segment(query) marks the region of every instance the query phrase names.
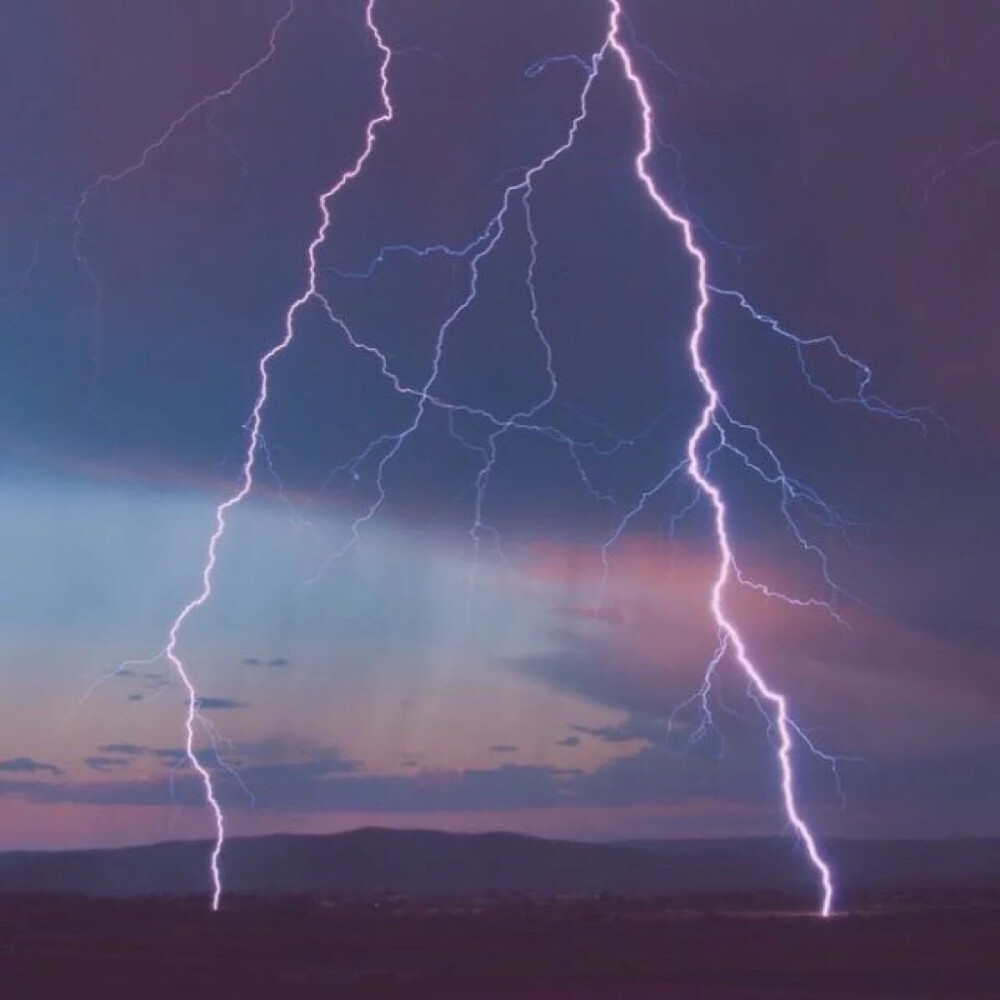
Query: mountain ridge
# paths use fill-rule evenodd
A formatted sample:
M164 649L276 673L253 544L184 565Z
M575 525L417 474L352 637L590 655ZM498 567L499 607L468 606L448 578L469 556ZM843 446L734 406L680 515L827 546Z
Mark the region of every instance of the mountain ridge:
M365 895L379 893L472 895L491 892L548 895L607 893L636 896L706 893L777 892L810 899L815 895L815 880L798 844L790 838L739 838L589 842L549 839L502 831L469 833L366 827L337 834L273 834L227 840L223 861L227 892L235 894ZM66 851L17 851L0 853L0 893L78 894L101 897L177 896L208 892L207 841L165 841L154 844ZM1000 885L1000 838L964 838L956 840L829 840L824 845L843 888L851 892Z

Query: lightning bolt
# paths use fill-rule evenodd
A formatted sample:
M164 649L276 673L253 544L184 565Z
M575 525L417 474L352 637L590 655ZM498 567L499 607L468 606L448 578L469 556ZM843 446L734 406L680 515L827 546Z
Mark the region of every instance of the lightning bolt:
M822 885L820 912L826 918L832 911L834 889L831 868L821 853L814 834L802 816L797 798L792 751L794 727L786 696L769 686L750 656L745 641L724 606L727 586L737 573L727 526L727 505L721 489L712 478L702 454L703 445L725 409L703 352L710 293L707 257L695 239L693 222L675 210L660 192L648 166L654 146L654 115L644 82L636 70L630 50L620 34L623 13L619 0L609 0L610 8L608 43L620 59L622 69L632 88L642 116L642 143L634 161L635 171L655 207L682 235L685 247L695 265L697 301L688 343L691 365L707 400L688 440L686 471L700 492L709 499L714 515L714 524L720 559L709 602L719 635L719 646L709 668L713 670L727 645L758 696L771 708L778 739L777 753L785 815L803 845Z
M301 308L318 295L316 252L325 241L331 224L330 203L362 170L374 150L377 127L393 119L393 106L390 98L388 72L393 53L380 32L374 17L374 0L368 0L365 9L366 26L381 55L379 70L380 112L367 122L363 149L354 162L318 199L320 223L307 247L307 281L303 291L286 309L282 337L257 360L258 389L246 426L248 433L241 470L235 491L216 507L213 530L208 540L199 591L179 612L170 626L163 654L170 662L186 692L185 749L187 757L202 782L206 799L214 818L215 836L209 863L213 889L211 904L213 912L218 910L222 892L220 860L225 840L225 817L216 795L211 773L200 761L195 750L195 724L199 719L197 691L178 651L181 632L188 619L210 599L219 546L226 531L228 515L252 492L257 461L262 448L262 422L270 385L270 367L274 359L288 349L294 338L296 317ZM169 137L165 133L159 144ZM294 8L290 6L286 19Z
M957 159L950 162L936 170L924 186L922 204L925 209L930 200L932 190L945 176L962 167L970 161L975 159L1000 147L1000 139L994 138L968 150Z
M492 427L485 446L470 445L452 426L452 436L462 445L478 452L484 460L476 479L475 521L470 531L478 558L482 532L491 530L482 522L482 505L489 478L496 461L498 439L513 428L545 435L573 448L577 443L553 426L534 424L533 417L553 400L558 390L552 349L539 320L534 277L538 244L532 224L531 201L537 176L573 147L580 126L587 115L587 100L607 48L607 42L587 60L575 59L586 67L586 79L580 95L578 111L570 123L565 140L522 173L520 179L505 188L499 209L479 234L462 249L438 245L421 248L403 245L384 248L363 272L338 272L345 277L370 277L378 265L392 252L406 252L422 257L439 254L469 261L469 283L464 295L438 328L429 376L420 388L407 387L392 370L386 354L357 338L323 295L315 293L331 322L341 329L351 346L373 356L397 393L414 398L416 404L410 421L397 433L382 435L344 466L356 477L358 466L385 447L375 466L376 497L353 523L347 541L330 555L308 583L318 580L335 560L345 554L359 539L362 528L376 516L386 500L385 472L421 424L428 410L438 408L452 415L461 414L486 420ZM487 409L446 401L435 393L449 332L477 299L482 265L505 237L507 218L515 201L521 204L531 249L527 277L532 325L545 355L549 387L544 397L532 406L504 418ZM577 457L577 465L588 484L587 476Z
M232 95L253 75L272 60L276 52L279 32L296 11L296 0L289 0L288 6L272 26L265 52L256 60L245 68L227 85L203 97L190 106L168 124L167 128L144 148L137 158L116 172L107 172L98 176L80 192L72 213L74 230L72 247L77 261L91 287L94 301L95 325L92 365L91 396L96 388L97 368L100 359L103 293L95 271L83 247L85 231L85 213L89 204L102 188L116 184L144 169L150 160L190 119L206 109L210 111L216 103ZM29 276L37 261L37 251L29 267ZM211 128L218 130L210 116L208 120Z
M567 448L591 497L614 504L614 498L595 486L580 454L585 450L605 456L639 439L617 438L607 447L578 439L550 423L535 419L556 398L558 387L551 347L540 322L534 279L538 248L531 215L532 183L541 171L571 148L588 112L588 97L604 61L613 51L631 88L642 122L642 139L634 160L635 173L654 207L681 235L695 272L696 304L687 342L691 368L706 398L681 460L635 498L602 547L602 601L611 552L633 520L662 489L686 474L695 494L671 520L671 529L704 497L711 505L719 562L709 601L718 639L699 690L671 714L671 721L688 705L700 704L702 716L696 739L715 727L709 698L717 670L725 657L734 659L748 680L750 695L766 719L775 746L784 810L790 826L804 847L821 887L819 913L829 917L833 904L833 875L801 810L796 789L793 752L796 742L830 765L839 790L838 758L821 750L792 718L787 697L767 683L726 605L727 592L734 583L796 607L824 609L846 626L834 602L838 596L852 597L833 581L824 550L809 540L792 507L803 506L823 525L843 529L852 522L809 486L789 474L758 428L735 417L723 401L704 354L707 312L713 295L720 301L734 301L755 320L793 347L805 382L829 403L858 406L872 413L924 426L924 417L933 411L897 408L872 392L873 370L842 348L832 336L800 337L754 307L741 293L709 283L707 255L696 240L697 220L674 207L659 190L648 163L658 140L650 96L621 31L626 19L619 0L608 0L607 31L600 46L588 59L576 54L546 57L530 66L525 74L532 79L554 63L573 63L586 73L577 111L564 142L539 160L505 188L498 211L472 240L460 247L393 245L384 247L366 267L353 271L330 269L342 279L368 279L392 255L403 252L423 259L438 254L469 265L469 281L465 294L438 330L429 377L421 387L407 386L393 370L385 353L358 339L323 296L316 294L332 323L339 327L352 347L372 356L395 392L416 401L412 417L400 431L380 435L359 454L330 473L347 470L356 482L363 463L375 458L375 498L352 524L349 539L325 561L314 580L359 540L361 529L376 515L386 500L385 472L431 408L446 411L452 437L483 460L474 481L475 499L471 534L477 558L483 534L498 535L483 521L483 505L500 438L511 431L539 434ZM549 389L536 404L505 417L483 407L448 401L435 392L449 331L477 298L481 268L505 234L512 204L520 203L529 246L527 276L531 323L544 352ZM797 544L816 559L831 596L827 599L791 596L747 576L738 566L729 534L727 501L712 474L712 460L723 451L735 455L747 469L779 492L779 509ZM815 354L830 351L854 376L854 392L829 390L811 367ZM491 428L483 445L468 440L455 426L456 415L484 419Z
M482 459L473 483L475 498L471 535L477 559L484 536L500 537L484 520L484 503L502 437L515 433L539 435L567 449L590 497L616 507L616 498L596 483L583 455L608 456L650 434L655 424L629 439L579 414L572 414L604 437L584 441L541 415L556 403L559 386L551 344L542 325L535 282L538 244L531 213L535 179L573 146L588 113L588 99L602 66L614 55L629 85L642 121L641 139L633 161L635 174L655 211L680 232L694 271L695 305L687 339L691 370L705 398L682 457L629 505L602 547L602 600L613 547L655 494L686 477L695 494L671 520L671 528L703 499L712 510L718 564L709 599L717 640L700 689L670 715L670 724L687 705L700 705L702 717L695 739L714 726L710 697L716 673L725 659L733 659L745 675L750 695L766 719L775 750L785 816L806 853L821 888L819 910L824 917L832 912L834 891L832 871L802 813L796 789L794 751L797 743L835 768L838 759L820 750L794 720L787 697L768 683L726 606L731 587L745 586L797 607L823 607L842 622L834 600L845 593L832 579L823 549L811 542L796 518L796 504L828 527L845 527L848 517L825 502L816 490L791 475L756 427L735 417L724 401L705 356L706 321L711 301L733 303L793 348L806 383L830 403L859 406L872 413L922 425L926 410L898 408L871 392L872 369L842 349L834 337L801 338L755 307L739 292L710 283L707 255L698 242L699 223L689 211L677 209L660 191L649 165L658 138L650 94L631 53L636 43L619 0L608 0L606 33L590 57L566 55L539 60L525 71L530 79L558 61L577 65L585 73L578 106L562 141L504 187L499 206L484 228L463 247L388 245L361 271L327 269L342 280L368 279L391 254L444 255L468 266L467 288L438 328L429 377L420 385L405 385L382 350L356 336L320 289L317 257L331 226L330 203L361 173L375 146L377 130L395 117L389 90L389 68L394 54L381 35L374 16L375 0L365 0L365 24L379 51L380 111L367 122L363 149L351 166L318 198L319 224L306 248L306 281L303 291L286 309L281 337L257 361L257 393L244 427L246 447L233 493L217 505L202 567L200 589L172 620L164 649L144 663L167 658L186 692L185 755L199 776L216 828L210 859L213 911L218 909L222 892L220 861L225 841L225 818L214 790L212 774L196 754L196 722L207 732L219 767L229 767L218 751L219 736L199 712L198 694L178 650L186 622L213 596L213 578L229 515L253 491L258 464L262 459L281 488L261 427L269 396L271 363L292 345L298 312L310 302L319 305L353 348L370 357L396 393L413 401L413 410L403 426L370 442L363 451L331 472L347 471L355 481L364 462L374 462L375 496L351 525L348 540L325 561L314 579L353 544L386 502L386 471L431 409L446 413L452 438ZM450 332L477 299L482 266L508 233L511 214L519 210L528 243L527 287L531 325L542 353L549 386L534 403L509 414L443 398L437 387ZM713 461L724 452L736 456L747 470L778 491L780 512L798 544L816 560L829 590L829 599L789 596L747 576L739 567L729 535L727 500L712 471ZM84 211L98 189L135 173L191 116L229 94L273 56L279 31L295 9L294 0L272 28L268 51L227 86L191 106L127 168L98 178L81 195L76 205L74 249L94 288L99 323L100 289L82 250ZM846 394L827 389L809 363L820 350L830 352L854 374L854 391ZM488 429L481 444L466 438L455 422L458 418L481 420Z

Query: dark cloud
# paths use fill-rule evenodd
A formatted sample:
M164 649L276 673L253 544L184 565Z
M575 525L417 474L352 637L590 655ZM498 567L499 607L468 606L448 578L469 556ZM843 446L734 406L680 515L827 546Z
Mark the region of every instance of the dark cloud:
M85 763L87 767L93 770L105 772L129 767L132 762L131 757L123 756L94 755L86 758Z
M143 755L147 755L164 760L169 763L183 761L186 757L186 751L182 748L159 748L131 743L104 744L96 748L99 754L86 759L87 765L96 770L106 770L127 765L135 758Z
M623 722L614 725L599 727L592 727L581 725L573 725L572 728L577 732L594 737L604 742L615 743L643 740L655 745L665 744L674 733L679 726L663 719L653 718L632 714Z
M672 671L662 668L654 672L646 668L647 657L619 644L602 639L585 637L567 629L552 633L553 648L547 652L523 656L510 663L517 671L555 688L572 692L594 702L614 708L638 712L657 706L665 713L691 693L677 678L678 674L692 676L700 662L691 658L679 669Z
M421 813L535 808L654 805L713 800L742 804L772 801L778 786L767 754L737 752L723 760L713 753L679 754L658 746L611 762L591 772L574 769L508 764L493 768L450 771L423 770L409 775L364 775L358 762L337 755L295 763L261 764L241 768L240 777L260 809L308 812L381 811ZM0 786L0 791L46 802L86 802L98 804L162 804L174 800L183 806L202 807L205 801L199 777L189 772L140 781L65 782L55 785L39 782L12 782ZM245 806L244 793L237 782L223 770L216 770L216 792L225 807ZM764 739L758 734L751 738L759 743Z
M556 745L564 747L575 747L579 746L581 742L580 737L571 735L556 741Z
M135 744L127 743L116 743L103 745L97 748L100 753L114 755L124 755L137 756L142 754L148 752L149 748Z
M252 765L240 770L241 779L256 799L257 809L303 812L404 812L421 813L567 807L616 808L667 806L693 810L692 815L732 817L755 832L778 832L781 826L779 783L767 737L756 726L732 734L723 753L701 741L682 753L665 746L647 746L635 753L609 762L592 771L509 764L493 768L452 771L423 770L409 775L365 775L358 762L336 755L294 763ZM823 815L826 830L839 835L899 835L916 830L926 836L966 835L977 830L1000 831L1000 766L986 762L997 755L985 747L946 759L901 760L875 768L865 764L841 765L848 806L841 808L828 764L800 750L797 754L801 806L812 816ZM37 802L69 802L114 805L162 805L171 801L200 809L205 803L199 778L188 771L146 780L59 782L20 780L0 781L0 795L18 795ZM245 807L245 795L233 777L217 769L217 794L225 807ZM968 798L975 808L955 809Z
M243 658L242 663L247 666L266 666L272 668L282 668L290 665L291 660L286 657L280 656L272 657L263 661L260 657L248 656Z
M797 721L809 732L832 731L833 751L876 758L890 752L924 751L932 745L954 749L969 739L1000 703L1000 677L982 645L945 640L940 633L914 627L871 608L845 608L849 628L823 613L790 607L746 588L732 592L729 605L739 620L753 658L771 684L791 697ZM630 714L626 724L593 728L586 734L610 743L639 739L662 744L672 735L686 738L699 724L700 704L696 698L715 639L696 612L703 598L710 555L696 547L648 541L644 546L624 547L616 554L620 575L633 584L637 597L625 603L627 624L613 631L566 625L549 631L549 648L511 662L514 669L548 685ZM731 712L751 714L741 668L726 654L713 680L710 702L722 729L728 726ZM775 565L755 563L753 577L782 579ZM977 619L980 635L989 636L989 619ZM665 608L662 614L647 614L644 604ZM799 593L794 580L785 584L792 593Z
M28 757L17 757L0 760L0 772L13 773L30 773L47 772L59 777L64 771L57 766Z
M681 802L691 798L716 797L741 802L768 798L775 790L774 772L767 754L738 752L752 745L758 750L766 738L758 733L734 744L734 751L725 762L709 751L679 754L662 747L651 747L588 772L577 769L508 764L491 768L448 771L426 769L407 775L365 775L359 762L334 752L294 761L295 741L274 739L232 747L235 753L260 760L278 755L286 760L252 763L240 769L240 778L261 809L315 812L356 811L419 812L516 809L560 806L616 806ZM182 805L203 806L203 789L198 776L188 771L150 779L112 782L12 783L5 790L41 801L68 801L113 804L161 804L174 798ZM215 767L217 793L225 806L245 805L244 792L230 774ZM97 759L87 763L101 772L127 766L129 758ZM153 752L172 762L180 760L183 750L167 749ZM205 764L216 765L206 753Z
M251 741L237 741L227 743L227 752L253 765L275 765L298 764L304 757L311 761L327 761L340 760L354 771L361 766L359 762L344 758L337 747L319 744L312 740L293 735L274 735Z
M199 710L230 710L248 707L247 703L232 699L221 697L207 697L203 696L196 699L196 708Z
M360 775L358 762L339 756L297 763L257 765L240 769L240 780L255 798L258 809L289 810L308 812L343 811L383 811L424 812L557 806L563 799L562 785L571 772L542 767L507 765L493 769L461 771L424 771L411 775ZM153 779L126 781L64 782L50 788L48 783L20 781L0 782L0 794L17 794L39 802L84 802L98 804L160 805L174 800L180 805L203 807L204 791L198 776L188 773ZM216 792L224 806L237 807L246 805L245 792L225 770L216 770Z
M496 744L489 747L491 753L504 754L515 753L519 748L515 745L509 744Z
M878 527L852 531L854 550L829 534L836 578L910 631L863 621L850 638L748 615L753 652L811 730L815 719L851 745L875 746L888 800L909 788L927 791L923 815L936 822L953 800L926 749L934 740L963 750L975 731L992 734L1000 698L994 592L1000 486L995 470L996 405L995 266L993 159L960 160L963 148L995 119L996 63L983 43L992 28L988 4L853 3L848 18L834 5L784 4L782 17L762 16L758 4L729 4L724 33L714 4L637 2L631 12L639 38L708 86L679 85L649 62L679 156L659 158L665 189L691 205L717 281L741 289L808 337L832 332L874 364L872 390L894 400L939 405L964 433L946 441L817 400L802 384L794 351L723 301L709 312L711 361L733 412L756 420L795 473ZM93 299L58 231L11 314L21 329L17 358L0 370L1 398L12 408L3 433L75 456L114 453L214 474L243 419L256 350L298 287L302 247L315 220L315 193L354 146L373 101L371 47L351 44L331 59L329 40L360 38L357 5L301 6L292 52L265 75L282 98L234 116L240 149L254 150L254 191L235 192L226 156L204 156L205 129L184 130L163 149L177 169L144 171L135 184L118 185L87 212L87 251L107 297L98 420L80 420L79 386L92 376ZM631 436L668 407L662 426L640 444L579 458L624 509L675 458L703 402L684 353L691 314L691 264L672 227L657 219L633 173L637 116L613 60L607 61L586 129L539 196L539 294L561 384L546 419L575 430L574 403L588 415L587 440L604 424ZM323 264L360 268L388 241L466 241L495 209L498 171L531 160L563 132L580 84L573 66L528 81L522 69L546 51L585 51L599 34L600 3L569 19L554 9L490 46L510 15L502 3L456 25L449 6L397 4L388 36L426 40L444 59L407 79L408 113L380 135L373 176L339 207ZM581 606L589 589L556 598L562 633L515 668L543 683L632 714L625 723L587 731L609 745L644 739L644 751L586 777L543 771L459 772L402 779L314 769L337 754L251 746L238 756L254 767L307 768L258 775L277 802L408 801L415 789L429 801L531 801L527 788L598 801L687 794L656 724L695 690L713 639L680 646L692 608L633 576L663 622L636 639L634 605L618 613ZM48 205L72 205L89 163L130 163L149 137L149 123L189 104L219 72L217 45L187 46L184 74L163 73L190 32L180 4L136 61L113 58L142 16L118 3L74 21L72 45L57 30L13 50L12 87L0 88L7 147L21 152L11 182L18 191L0 237L5 274L19 273ZM268 419L289 488L310 490L327 475L332 455L353 455L397 423L396 400L362 354L338 353L337 338L301 336ZM490 521L516 544L524 535L584 537L593 518L606 538L605 508L588 500L571 461L510 435L489 489ZM445 394L516 412L539 358L493 329L526 329L524 308L509 322L501 292L448 350ZM441 311L422 267L407 264L354 292L322 274L350 314L409 380L427 364L422 318ZM393 472L392 499L436 510L471 482L446 432L437 446L414 434ZM739 555L755 571L753 546L777 544L774 497L726 467L720 454ZM986 744L978 761L941 756L965 789L967 815L982 809L981 778L997 751ZM663 491L629 530L660 529L688 498ZM18 113L26 92L81 140L71 151L45 116ZM712 795L712 764L697 751L681 759L701 775L693 790ZM0 771L59 775L54 765L13 757ZM498 259L496 288L523 287L523 272ZM703 509L680 526L707 549ZM461 94L461 115L442 114L436 92ZM714 240L707 226L755 249L745 256ZM190 192L228 192L201 212ZM512 261L524 256L523 227L512 225ZM240 708L231 698L202 698L203 710ZM739 719L726 719L726 736L739 752ZM461 184L437 185L443 162ZM165 761L183 761L183 751L155 751ZM332 429L318 449L314 427Z
M706 744L695 745L688 753L661 746L648 746L631 755L615 759L580 777L575 789L578 801L582 804L615 808L642 805L711 801L725 803L775 804L778 791L773 765L764 739L757 733L734 739L723 756Z

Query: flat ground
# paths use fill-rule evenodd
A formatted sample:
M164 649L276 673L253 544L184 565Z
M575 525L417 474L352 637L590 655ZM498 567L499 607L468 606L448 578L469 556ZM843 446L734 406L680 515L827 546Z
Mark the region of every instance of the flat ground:
M684 908L680 901L481 899L231 900L219 915L207 913L204 900L104 901L35 897L0 899L0 980L4 996L252 997L427 998L482 1000L843 1000L1000 999L1000 905L997 900L944 899L891 901L824 921L811 916L763 909Z

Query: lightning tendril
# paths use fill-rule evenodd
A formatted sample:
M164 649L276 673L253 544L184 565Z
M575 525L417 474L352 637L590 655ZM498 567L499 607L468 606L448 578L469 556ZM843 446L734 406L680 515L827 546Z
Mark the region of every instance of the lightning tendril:
M374 17L374 0L368 0L365 10L366 26L381 55L379 70L380 112L366 124L364 148L351 166L318 199L320 223L307 248L307 281L304 290L289 306L285 314L283 336L258 359L258 391L246 425L249 432L237 489L216 507L215 526L208 541L200 591L180 611L170 626L164 654L172 665L186 692L187 710L185 722L187 756L200 778L215 822L215 838L210 857L210 869L212 881L212 910L218 910L222 892L220 860L225 840L225 818L216 796L211 773L199 759L195 750L195 723L199 717L197 691L177 650L181 631L192 614L212 597L212 581L218 558L218 548L226 530L228 514L250 494L254 484L254 473L261 449L263 413L268 399L270 384L270 365L293 343L296 316L300 309L317 295L317 250L325 242L331 222L329 203L353 180L360 174L374 147L377 127L393 119L393 107L390 96L388 71L393 53L380 32Z
M827 503L813 487L790 474L758 428L733 413L723 397L706 357L707 318L711 303L734 305L793 349L806 384L831 404L858 406L873 414L923 426L930 410L897 408L872 391L873 371L830 336L799 337L736 291L711 282L708 257L698 240L699 222L687 209L678 209L660 190L650 164L659 139L651 97L632 50L650 52L635 39L620 0L605 0L608 15L604 35L590 55L556 55L536 61L525 72L532 79L554 63L569 63L584 72L577 107L560 142L505 184L498 206L481 231L463 245L387 245L363 268L352 271L320 268L316 259L331 229L331 202L362 172L375 146L377 131L395 118L388 82L393 53L375 22L375 0L365 0L365 25L379 52L379 110L366 124L364 146L355 160L318 199L319 224L306 248L306 286L286 309L281 337L257 360L257 391L244 428L246 436L240 472L232 492L216 508L201 573L201 587L172 620L164 649L149 661L129 661L120 668L166 658L186 691L185 755L201 781L216 827L210 859L213 911L218 909L222 892L221 857L225 841L225 818L214 789L212 773L196 753L196 725L200 722L215 749L216 766L229 767L219 752L216 730L199 714L199 695L178 650L185 624L213 595L213 579L229 516L252 492L260 458L280 485L262 430L273 361L293 344L298 312L310 302L317 304L351 346L371 360L395 393L413 404L403 425L377 437L327 477L346 471L356 481L364 464L373 466L374 497L351 523L348 539L319 566L315 580L355 543L387 500L386 472L432 409L445 414L453 440L478 457L470 535L477 560L485 538L500 544L498 532L485 521L484 505L503 437L516 434L538 435L566 449L589 496L613 508L618 518L601 548L603 600L613 550L631 524L666 486L686 480L693 494L671 519L670 529L702 500L711 508L717 564L708 599L716 640L699 689L669 715L668 728L686 707L700 705L701 719L693 740L715 727L711 701L714 680L724 661L734 661L745 676L751 698L764 715L775 752L785 818L806 854L819 885L819 914L833 913L834 875L802 810L796 783L795 752L797 746L829 763L839 787L838 759L818 748L793 718L787 696L768 682L729 611L727 600L734 587L746 587L797 607L821 607L845 625L836 601L852 597L833 581L824 551L810 539L798 516L805 512L823 526L842 530L852 523L846 514ZM680 236L693 272L693 311L686 337L688 359L703 400L682 456L625 504L595 480L588 456L605 457L637 444L663 418L629 439L561 404L553 347L542 324L536 283L538 244L532 212L535 179L572 148L588 115L588 101L603 66L616 62L630 90L642 126L632 168L653 209ZM450 332L478 298L482 266L508 234L518 213L528 244L526 283L531 327L543 357L547 386L534 402L508 414L445 398L438 384ZM468 268L465 289L436 332L429 374L422 384L408 385L392 367L388 354L356 336L319 285L320 273L333 273L338 281L367 280L391 255L445 256ZM730 536L728 500L713 473L713 461L722 451L738 458L744 468L777 493L779 510L794 540L816 563L828 588L826 597L788 595L744 574L737 561ZM137 171L191 116L229 94L273 56L279 31L295 10L294 0L272 28L268 51L227 86L192 105L121 172L102 175L84 190L76 204L74 249L94 288L99 323L100 291L82 247L84 211L98 190ZM811 365L818 352L826 352L853 375L853 392L835 392L826 386ZM561 428L548 414L560 404L594 433L586 440ZM483 441L467 439L454 421L461 417L482 421L487 429Z

